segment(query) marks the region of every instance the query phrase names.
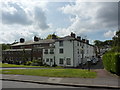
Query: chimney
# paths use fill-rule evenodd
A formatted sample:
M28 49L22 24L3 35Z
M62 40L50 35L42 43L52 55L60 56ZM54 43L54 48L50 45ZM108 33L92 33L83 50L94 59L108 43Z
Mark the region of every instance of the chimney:
M81 40L81 37L79 36L77 36L77 40Z
M86 43L89 44L89 40L86 40Z
M71 37L75 38L76 37L75 33L71 32Z
M36 36L34 36L34 41L39 41L39 38Z
M20 38L20 43L24 43L25 41L25 39L24 38Z
M85 39L81 39L83 40L81 41L85 43Z

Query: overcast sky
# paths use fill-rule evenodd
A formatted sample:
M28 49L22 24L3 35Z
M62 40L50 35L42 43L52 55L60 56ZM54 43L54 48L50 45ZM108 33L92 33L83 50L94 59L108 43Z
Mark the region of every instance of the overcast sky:
M45 2L38 0L1 0L1 5L2 9L0 11L2 23L0 23L0 43L13 43L16 39L18 42L21 37L25 38L26 42L28 40L32 40L35 35L40 36L38 37L44 38L49 34L55 33L56 35L60 36L64 36L68 35L72 32L74 32L78 35L88 39L92 42L95 40L104 40L111 39L114 35L116 30L118 30L118 3L116 2L81 2L78 0L73 1L75 2L47 2L50 0L46 0Z

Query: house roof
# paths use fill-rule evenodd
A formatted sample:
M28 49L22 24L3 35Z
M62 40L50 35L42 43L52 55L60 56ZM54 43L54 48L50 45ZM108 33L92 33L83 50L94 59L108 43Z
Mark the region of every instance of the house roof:
M26 51L30 51L32 49L9 49L5 50L2 51L21 51L25 50Z
M53 39L44 39L46 40L33 41L27 41L23 43L20 43L20 42L16 44L11 45L11 46L15 46L28 45L36 44L47 43L52 43L56 41Z
M66 36L64 37L58 38L57 41L59 41L63 40L61 41L66 40L64 41L70 40L74 40L76 39L70 36Z

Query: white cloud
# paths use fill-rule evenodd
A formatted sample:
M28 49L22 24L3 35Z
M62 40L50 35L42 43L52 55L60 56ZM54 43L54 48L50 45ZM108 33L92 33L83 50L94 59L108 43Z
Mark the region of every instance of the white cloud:
M43 29L47 29L49 27L46 22L45 9L45 7L46 3L40 2L38 0L35 2L32 0L28 0L27 2L22 0L20 1L22 2L18 1L15 1L13 0L11 3L10 0L6 0L8 1L3 1L2 4L3 9L2 10L2 20L3 24L10 24L8 25L14 24L29 25L33 24L37 26L36 27Z
M77 0L75 4L71 5L67 5L64 7L60 8L61 11L65 14L71 14L73 17L70 18L70 21L73 23L66 29L70 31L74 30L78 35L83 34L89 35L91 33L103 32L110 30L112 27L112 30L113 32L117 30L118 22L117 24L118 20L118 11L117 11L118 9L117 2L112 3L108 2L110 3L106 3L100 2L102 3L95 2L89 3L91 2L86 2L82 3Z
M31 40L31 38L35 35L37 35L42 37L46 37L49 33L53 33L54 32L59 36L64 36L70 34L71 31L76 33L78 35L87 35L91 34L91 37L94 37L94 35L96 32L100 32L101 31L103 35L104 33L105 38L107 38L113 35L112 32L115 32L117 25L117 14L118 16L117 9L117 3L100 3L92 2L94 3L86 2L82 3L77 0L74 2L76 3L66 4L66 6L60 8L59 10L61 10L63 15L69 15L68 18L70 19L71 25L67 27L59 28L55 27L55 25L51 23L47 23L47 20L46 11L49 9L50 12L50 9L46 6L49 4L47 0L42 2L39 0L2 0L3 6L2 4L2 9L3 13L1 13L5 16L2 16L3 20L3 23L2 28L0 32L0 38L1 38L0 42L12 42L15 40L19 40L19 38L23 37L28 40L28 39ZM70 14L72 16L69 18ZM61 24L64 24L64 20L63 23ZM57 28L56 30L54 29ZM1 28L1 24L0 26Z
M105 32L104 35L106 38L111 38L115 35L115 31L107 31L109 32Z

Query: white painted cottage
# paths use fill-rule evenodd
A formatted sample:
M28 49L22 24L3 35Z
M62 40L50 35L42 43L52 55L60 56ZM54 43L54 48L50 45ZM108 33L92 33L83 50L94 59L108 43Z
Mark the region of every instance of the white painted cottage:
M72 32L70 36L68 36L56 39L55 42L50 44L49 47L45 47L43 50L43 57L44 63L45 63L52 66L54 63L59 66L70 67L76 67L80 65L80 64L84 64L86 63L88 58L91 59L93 55L94 57L95 55L95 49L93 45L89 44L89 41L84 39L81 40L81 37L78 36L76 39L74 32L73 34Z

